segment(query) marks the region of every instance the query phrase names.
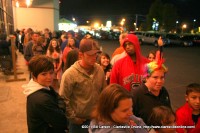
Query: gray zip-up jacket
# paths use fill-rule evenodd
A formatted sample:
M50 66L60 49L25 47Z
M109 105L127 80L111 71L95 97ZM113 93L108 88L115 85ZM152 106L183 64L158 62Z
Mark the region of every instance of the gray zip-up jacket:
M103 69L97 64L94 65L94 69L91 75L88 75L82 67L80 65L78 60L77 62L76 62L68 69L63 74L60 86L60 90L59 92L61 96L62 97L63 97L66 103L66 110L67 114L66 114L70 121L74 122L73 121L76 117L86 119L90 119L90 116L93 109L97 102L99 96L101 92L106 85L105 77Z

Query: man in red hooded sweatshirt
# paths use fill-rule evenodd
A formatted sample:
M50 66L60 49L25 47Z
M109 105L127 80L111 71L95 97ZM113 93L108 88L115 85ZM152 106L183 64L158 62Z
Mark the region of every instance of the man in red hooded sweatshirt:
M148 59L141 54L140 46L139 41L136 35L130 34L128 34L124 40L123 45L124 48L127 54L125 57L117 61L114 65L111 72L110 83L115 83L119 84L125 88L129 91L135 87L139 85L143 82L143 77L145 74L145 64L148 63Z

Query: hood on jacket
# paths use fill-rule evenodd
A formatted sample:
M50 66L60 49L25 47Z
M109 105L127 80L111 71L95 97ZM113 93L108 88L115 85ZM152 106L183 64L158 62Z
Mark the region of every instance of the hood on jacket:
M124 40L123 44L122 42L124 49L126 48L124 46L125 42L129 42L133 43L133 44L135 48L136 58L139 57L141 57L140 46L139 41L136 35L132 34L128 34Z
M133 34L128 34L124 40L123 44L124 50L125 48L124 46L125 42L129 42L133 43L135 51L136 57L136 65L137 63L139 73L144 73L144 68L143 68L144 66L143 65L149 62L147 58L143 56L142 57L140 46L140 44L137 36Z
M28 84L26 84L22 85L22 89L23 87L24 89L23 93L27 96L28 96L33 93L37 91L38 90L45 88L46 89L50 89L46 87L41 85L38 83L34 81L32 80L34 79L31 79Z

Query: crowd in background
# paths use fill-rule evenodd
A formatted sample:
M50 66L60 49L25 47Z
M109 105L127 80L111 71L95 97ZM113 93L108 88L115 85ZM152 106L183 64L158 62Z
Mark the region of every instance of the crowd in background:
M135 34L122 33L119 37L120 47L114 51L112 57L100 50L98 43L89 33L84 36L80 36L73 31L52 32L47 28L40 32L34 31L30 28L15 32L16 47L23 55L30 72L30 80L28 84L23 86L24 92L27 96L27 113L28 133L42 132L46 133L54 132L59 133L63 132L78 133L125 132L136 132L141 133L145 132L156 133L182 133L186 132L191 133L196 133L200 132L200 85L197 83L192 83L186 87L186 104L181 107L175 112L172 109L169 95L167 90L164 86L165 75L168 70L164 63L162 47L163 43L161 37L158 42L160 48L156 51L151 51L145 56L141 55L139 40ZM11 58L10 42L6 40L6 36L1 33L0 40L0 58ZM12 71L12 59L9 59L10 65L9 71ZM173 126L183 126L179 128Z

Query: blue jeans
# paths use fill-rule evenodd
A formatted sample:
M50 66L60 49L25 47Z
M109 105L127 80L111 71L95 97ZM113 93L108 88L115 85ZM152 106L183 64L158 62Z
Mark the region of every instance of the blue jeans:
M84 128L90 125L90 120L87 120L84 122L80 125L79 125L69 122L69 133L88 133L88 128ZM82 126L83 124L83 128Z

